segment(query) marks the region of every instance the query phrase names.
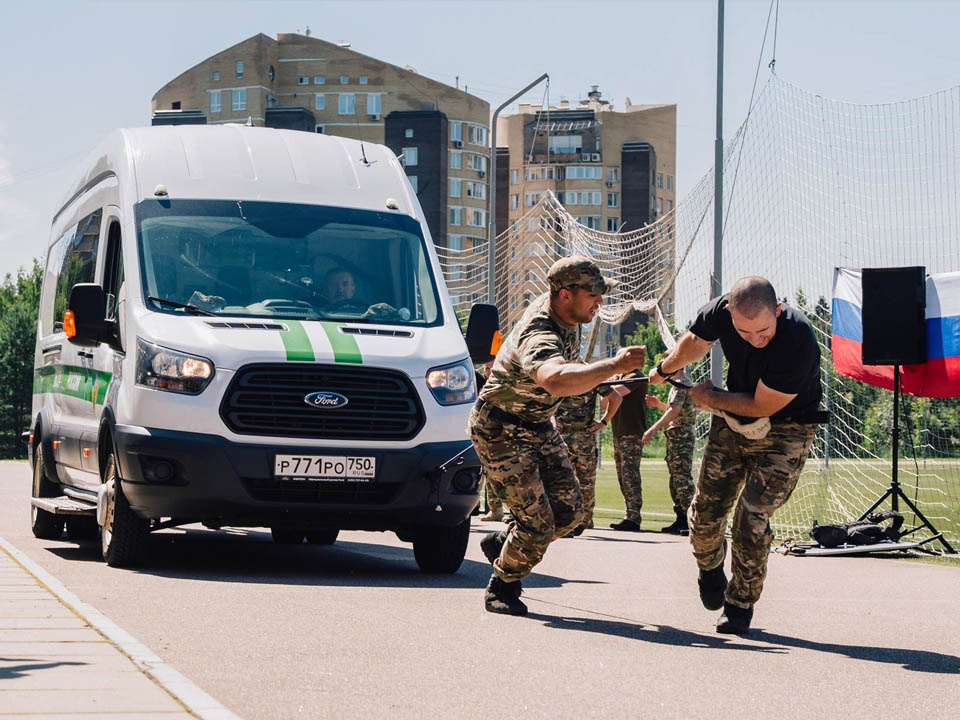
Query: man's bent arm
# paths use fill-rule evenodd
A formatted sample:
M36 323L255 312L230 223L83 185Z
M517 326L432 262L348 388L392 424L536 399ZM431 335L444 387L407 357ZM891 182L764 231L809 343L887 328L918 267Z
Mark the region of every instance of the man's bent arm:
M646 350L641 346L620 349L615 357L601 360L588 364L566 362L559 358L545 362L533 374L534 381L552 395L556 397L563 397L577 395L587 392L614 375L630 371L642 367Z
M660 366L665 373L673 373L704 357L708 353L714 342L701 339L688 330L680 339L677 345L665 354L661 360ZM665 381L658 371L654 370L649 373L651 384L661 384Z
M706 384L694 388L691 393L698 405L720 409L744 417L769 417L783 408L794 398L797 394L786 394L770 389L759 380L755 393L732 393L714 389L712 385Z

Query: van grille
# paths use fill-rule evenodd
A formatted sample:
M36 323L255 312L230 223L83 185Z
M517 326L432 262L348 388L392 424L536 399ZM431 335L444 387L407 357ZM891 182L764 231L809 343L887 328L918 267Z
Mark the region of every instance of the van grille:
M255 499L263 501L292 502L332 504L381 505L390 503L397 495L402 485L398 483L335 483L311 481L288 481L273 479L244 479L244 483L248 491Z
M259 364L242 367L231 383L220 406L220 414L227 427L239 434L339 440L408 440L416 436L424 424L424 414L415 390L406 375L395 370L350 366L311 364ZM311 393L324 390L339 393L349 398L348 404L339 408L320 408L307 405L304 398Z

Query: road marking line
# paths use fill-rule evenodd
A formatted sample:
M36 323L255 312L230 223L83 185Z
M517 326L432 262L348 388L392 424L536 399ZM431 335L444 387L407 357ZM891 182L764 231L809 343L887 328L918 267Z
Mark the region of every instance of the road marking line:
M66 606L110 641L140 669L162 688L184 705L187 710L203 720L241 720L241 718L228 709L162 660L146 646L114 623L92 606L84 602L53 576L0 535L0 547L17 563Z

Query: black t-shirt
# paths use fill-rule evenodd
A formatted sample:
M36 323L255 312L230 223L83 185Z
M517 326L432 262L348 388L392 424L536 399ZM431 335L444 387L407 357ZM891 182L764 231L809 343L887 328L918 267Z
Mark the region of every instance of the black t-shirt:
M642 436L646 428L646 398L648 383L643 382L629 384L630 393L623 397L622 402L619 409L612 419L612 432L617 438L633 435ZM624 376L626 378L638 377L642 373L638 371Z
M787 394L797 394L794 399L770 418L773 420L805 420L818 409L822 393L820 378L820 352L812 325L804 314L785 304L777 321L775 335L765 348L755 348L739 336L727 310L728 294L712 300L702 307L690 329L693 334L706 341L719 340L728 364L726 383L728 391L735 392L755 393L759 379L772 390Z

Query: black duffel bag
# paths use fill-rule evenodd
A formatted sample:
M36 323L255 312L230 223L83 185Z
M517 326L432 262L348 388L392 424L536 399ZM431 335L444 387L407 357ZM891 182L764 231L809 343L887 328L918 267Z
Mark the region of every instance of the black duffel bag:
M864 519L848 523L820 525L815 521L810 534L812 538L825 548L832 548L844 545L871 545L887 540L895 542L900 539L900 529L903 523L903 516L898 512L886 511L877 513L871 513ZM887 519L891 521L889 525L882 525Z

